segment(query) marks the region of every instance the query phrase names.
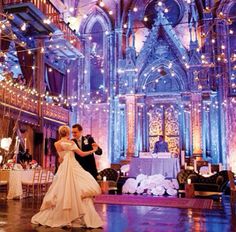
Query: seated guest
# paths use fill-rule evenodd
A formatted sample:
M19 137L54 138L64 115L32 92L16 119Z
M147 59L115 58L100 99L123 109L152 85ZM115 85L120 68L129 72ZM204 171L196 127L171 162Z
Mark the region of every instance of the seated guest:
M18 74L17 80L18 84L23 85L27 84L26 83L25 79L22 74Z
M168 145L168 143L164 141L164 138L161 134L159 137L159 141L156 142L154 148L154 153L163 152L169 152Z

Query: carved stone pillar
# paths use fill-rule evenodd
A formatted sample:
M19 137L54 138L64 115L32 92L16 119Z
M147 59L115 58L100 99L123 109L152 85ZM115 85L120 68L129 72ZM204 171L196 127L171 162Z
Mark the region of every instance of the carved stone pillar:
M192 133L192 138L193 154L195 157L199 157L202 158L202 127L201 108L201 93L192 93L191 97L192 101L191 109Z
M127 114L126 119L127 117L127 150L126 155L127 153L127 158L129 161L134 154L135 152L135 110L136 106L135 99L135 95L127 95L126 98L126 102Z
M135 140L136 144L135 156L139 156L139 152L141 151L146 152L144 151L148 151L148 147L149 143L148 144L147 127L147 117L145 105L145 95L138 95L140 96L135 95L137 96L136 103L136 142Z
M137 157L139 156L139 152L142 151L143 151L143 138L142 134L143 128L143 109L144 105L139 103L138 105L137 103L137 112L136 116L137 122L136 133L137 137L136 135L136 142L135 140L136 144L135 155Z
M202 136L202 140L203 158L205 160L211 158L212 158L211 149L211 142L210 119L210 106L211 102L209 101L204 101L203 104L203 120L202 125L203 123Z
M182 150L184 150L186 156L191 156L191 150L192 152L191 145L191 141L190 137L191 133L191 118L189 106L186 104L184 107L183 111L182 120L182 128L183 133L182 144Z

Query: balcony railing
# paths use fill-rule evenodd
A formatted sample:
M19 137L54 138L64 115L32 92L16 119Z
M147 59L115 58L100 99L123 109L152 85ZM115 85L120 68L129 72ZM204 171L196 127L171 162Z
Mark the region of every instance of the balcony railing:
M43 111L43 116L47 118L56 120L62 122L68 123L69 121L69 111L63 108L56 105L47 105L45 102L43 105L42 113Z
M60 13L49 0L3 0L3 5L12 5L24 3L31 3L41 11L46 17L50 19L53 24L65 34L65 38L69 41L71 42L74 47L78 48L80 47L80 43L79 39L75 33L60 17Z
M38 102L36 96L34 96L27 92L22 89L17 88L13 86L9 86L8 84L4 84L4 82L0 82L0 102L11 106L17 108L15 109L27 111L34 114L38 114Z
M66 123L70 122L69 121L69 112L68 110L56 105L52 105L48 104L44 101L40 101L39 97L28 92L27 89L19 88L20 87L11 86L3 81L1 81L0 84L0 103L1 103L7 107L10 107L15 109L16 110L20 111L24 111L25 113L34 114L36 117L40 115L45 118L51 119L52 121L56 121ZM41 109L42 110L42 114L40 114Z

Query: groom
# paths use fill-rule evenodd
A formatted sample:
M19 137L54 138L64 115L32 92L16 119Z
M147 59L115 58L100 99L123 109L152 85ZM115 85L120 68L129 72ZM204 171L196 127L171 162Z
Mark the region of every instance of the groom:
M79 124L74 124L72 127L72 133L73 139L72 139L76 144L82 151L88 151L93 149L92 146L93 142L94 144L95 142L92 136L88 135L86 136L82 136L83 129L81 125ZM88 171L96 180L98 174L96 166L94 154L93 154L83 157L80 156L75 154L75 157L76 159L85 170ZM102 150L99 146L97 150L95 153L97 155L102 155Z

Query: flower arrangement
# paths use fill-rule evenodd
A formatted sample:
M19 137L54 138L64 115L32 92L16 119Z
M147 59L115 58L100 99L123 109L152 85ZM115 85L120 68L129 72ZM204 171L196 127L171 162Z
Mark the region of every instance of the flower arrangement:
M179 187L177 180L175 179L170 180L165 178L164 176L160 174L149 176L143 174L139 174L136 178L137 179L131 178L127 179L125 183L122 188L122 193L128 193L135 194L133 193L141 194L156 195L160 196L166 194L173 196L173 195L177 195L177 190Z
M15 164L16 163L14 159L10 159L7 161L8 162L3 165L3 169L13 169Z
M40 167L37 162L36 160L33 160L29 162L29 165L30 169L35 169Z
M33 169L42 168L38 164L36 160L32 160L32 161L19 164L20 163L16 163L16 161L13 157L13 159L9 159L3 166L3 169L16 170L29 169Z

